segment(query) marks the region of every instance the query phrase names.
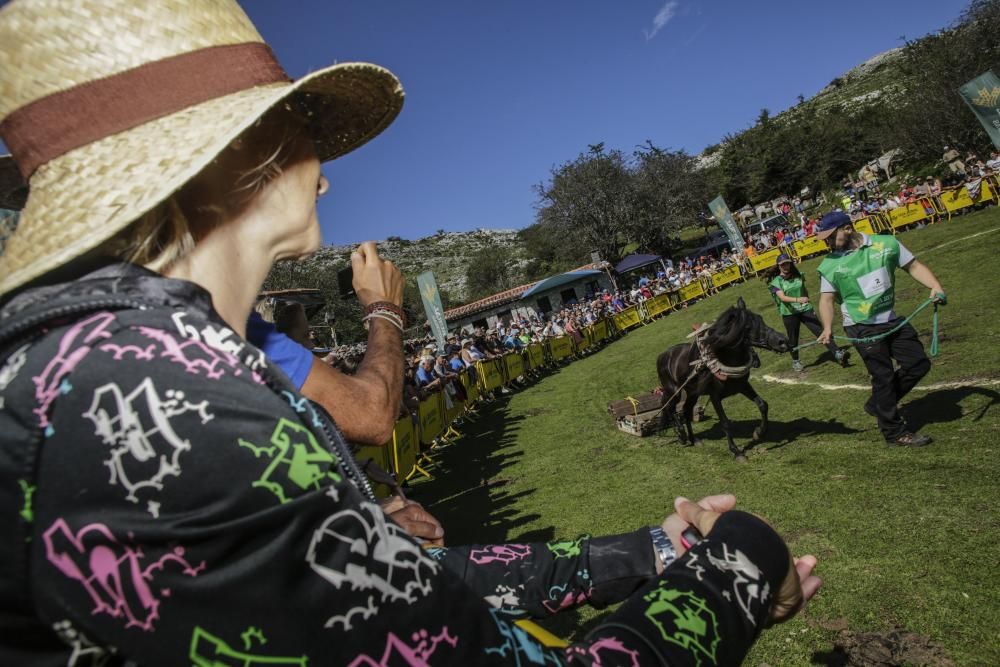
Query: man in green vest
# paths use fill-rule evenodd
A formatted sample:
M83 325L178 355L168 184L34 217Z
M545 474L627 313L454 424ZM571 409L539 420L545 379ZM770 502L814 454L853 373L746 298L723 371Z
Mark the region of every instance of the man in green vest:
M824 215L817 226L816 236L826 241L831 251L818 268L821 278L819 313L824 328L817 340L823 345L831 340L835 301L840 304L846 333L851 338L882 336L900 324L900 319L893 310L896 268L902 268L921 284L930 289L930 297L942 303L946 300L942 287L928 267L923 264L892 235L868 235L855 231L848 215L840 210ZM931 437L909 431L896 405L930 369L930 363L913 327L907 324L898 330L874 342L854 344L872 377L872 394L864 406L865 411L877 419L880 430L888 443L897 446L918 447L930 444Z

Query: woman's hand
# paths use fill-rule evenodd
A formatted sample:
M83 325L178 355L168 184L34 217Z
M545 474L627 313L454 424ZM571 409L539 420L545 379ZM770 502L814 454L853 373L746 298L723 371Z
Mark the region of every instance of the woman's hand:
M353 271L353 286L362 307L380 301L388 302L398 306L402 306L404 280L402 275L392 262L379 258L375 242L369 241L360 245L351 255L351 263Z
M812 574L817 564L817 559L812 555L806 555L799 558L789 558L788 569L779 589L774 595L768 620L769 625L783 622L792 618L819 589L823 583L820 578ZM683 498L678 498L675 502L675 508L680 518L699 529L703 535L708 535L721 514Z

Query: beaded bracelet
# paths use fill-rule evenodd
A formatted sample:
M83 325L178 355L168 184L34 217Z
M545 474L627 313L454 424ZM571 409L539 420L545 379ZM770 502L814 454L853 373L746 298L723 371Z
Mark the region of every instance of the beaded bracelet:
M363 317L362 322L366 330L368 330L370 320L374 318L386 320L392 324L402 332L404 327L401 319L392 312L388 311L377 310Z

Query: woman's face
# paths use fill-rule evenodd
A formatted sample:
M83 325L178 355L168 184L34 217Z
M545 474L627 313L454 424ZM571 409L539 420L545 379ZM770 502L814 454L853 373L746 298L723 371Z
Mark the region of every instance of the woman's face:
M256 218L268 222L269 232L274 235L278 253L276 259L292 259L311 254L320 248L321 236L316 209L316 200L328 190L329 184L320 171L320 165L311 142L304 138L296 139L292 156L284 166L281 173L262 189L251 205Z

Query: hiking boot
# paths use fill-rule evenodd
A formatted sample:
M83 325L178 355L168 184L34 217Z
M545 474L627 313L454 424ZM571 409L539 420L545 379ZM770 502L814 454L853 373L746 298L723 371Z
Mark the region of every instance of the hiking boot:
M844 349L839 349L835 355L835 359L838 364L842 367L847 367L847 363L849 356L849 351Z
M929 445L933 441L930 436L909 432L905 432L888 442L889 445L903 447L921 447Z
M798 372L803 372L804 368L800 360L793 360L792 367L793 371Z

